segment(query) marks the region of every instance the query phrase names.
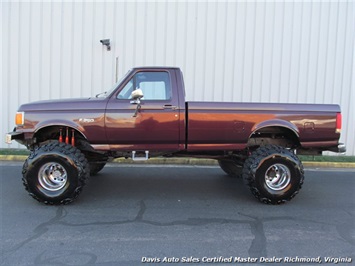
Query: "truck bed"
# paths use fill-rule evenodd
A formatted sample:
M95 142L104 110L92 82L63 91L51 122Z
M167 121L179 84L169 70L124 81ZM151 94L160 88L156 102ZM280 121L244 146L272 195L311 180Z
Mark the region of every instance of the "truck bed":
M326 105L314 104L285 104L263 103L242 103L220 102L186 102L187 118L187 141L189 150L203 150L220 149L222 144L226 148L241 149L245 148L248 142L249 137L257 132L270 127L278 127L281 129L287 129L298 137L302 147L307 147L312 144L316 139L318 147L327 146L337 146L339 135L335 132L336 124L336 117L340 110L340 106L331 104Z

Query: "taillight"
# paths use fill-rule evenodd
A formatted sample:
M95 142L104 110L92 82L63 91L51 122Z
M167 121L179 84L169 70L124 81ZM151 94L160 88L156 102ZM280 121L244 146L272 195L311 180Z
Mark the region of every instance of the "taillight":
M337 113L336 118L336 133L341 133L342 123L342 117L341 113Z
M24 125L24 112L17 112L16 115L15 119L15 123L17 126L21 126Z

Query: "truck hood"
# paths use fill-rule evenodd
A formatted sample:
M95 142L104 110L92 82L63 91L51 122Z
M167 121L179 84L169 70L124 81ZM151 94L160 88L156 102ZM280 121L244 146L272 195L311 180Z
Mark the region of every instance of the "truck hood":
M20 106L18 111L26 112L27 111L67 111L84 110L88 109L92 110L96 110L100 109L101 110L106 108L107 100L109 99L103 98L78 98L74 99L64 99L50 100L38 101L24 104Z

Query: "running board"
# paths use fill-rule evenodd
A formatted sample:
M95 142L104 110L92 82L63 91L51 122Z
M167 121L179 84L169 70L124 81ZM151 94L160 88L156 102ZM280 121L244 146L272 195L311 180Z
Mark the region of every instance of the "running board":
M143 150L141 153L140 151L138 155L137 153L139 152L135 151L132 151L132 160L135 161L145 161L149 159L149 151L145 151L145 154L142 154Z

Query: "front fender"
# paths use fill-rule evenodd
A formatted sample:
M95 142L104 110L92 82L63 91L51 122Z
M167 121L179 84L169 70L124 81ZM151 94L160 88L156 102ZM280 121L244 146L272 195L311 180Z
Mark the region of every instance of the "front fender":
M86 138L85 130L82 126L78 124L73 121L68 120L64 120L56 119L57 120L43 121L42 121L36 125L34 132L34 134L45 128L55 126L64 127L62 128L68 127L72 128L79 132Z

